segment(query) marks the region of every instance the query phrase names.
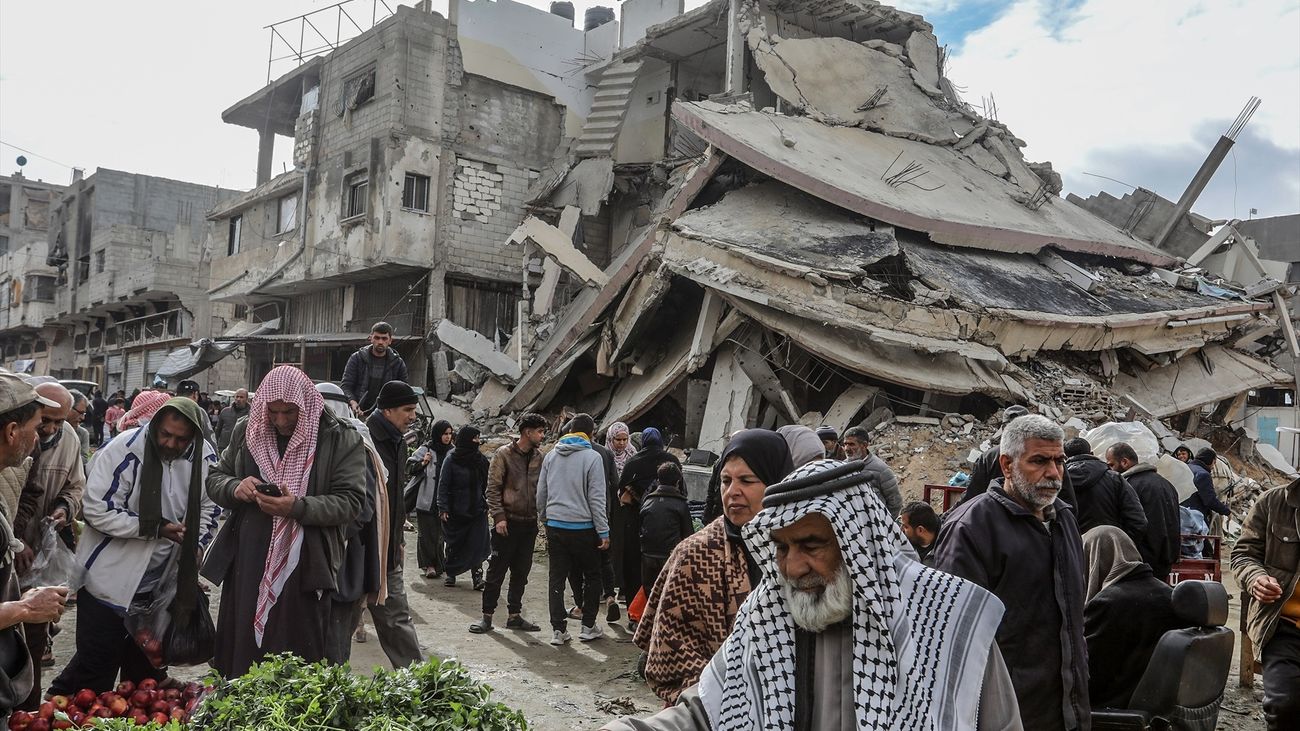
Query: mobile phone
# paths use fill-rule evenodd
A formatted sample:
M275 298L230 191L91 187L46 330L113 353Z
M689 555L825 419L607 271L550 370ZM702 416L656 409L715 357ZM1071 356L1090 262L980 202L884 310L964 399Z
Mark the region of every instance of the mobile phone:
M255 488L258 492L271 497L282 497L283 493L279 486L271 483L262 483L255 486Z

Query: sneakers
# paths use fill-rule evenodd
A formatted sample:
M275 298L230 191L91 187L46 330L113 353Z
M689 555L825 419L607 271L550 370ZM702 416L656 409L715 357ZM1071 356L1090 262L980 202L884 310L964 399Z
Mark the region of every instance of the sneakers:
M446 578L444 579L443 584L446 587L456 587L456 576L448 574Z
M598 626L592 625L594 626L583 626L578 636L580 641L587 642L602 638L604 635L603 630Z
M516 615L509 617L505 626L507 629L534 632L541 630L539 626L526 620L521 616Z
M484 634L493 631L493 624L489 616L484 616L480 621L469 626L469 632L475 634Z
M551 645L558 646L567 645L572 639L571 635L566 631L558 630L553 630L553 636L550 642Z
M620 610L617 602L612 596L608 600L606 619L608 623L616 623L620 620L621 616Z

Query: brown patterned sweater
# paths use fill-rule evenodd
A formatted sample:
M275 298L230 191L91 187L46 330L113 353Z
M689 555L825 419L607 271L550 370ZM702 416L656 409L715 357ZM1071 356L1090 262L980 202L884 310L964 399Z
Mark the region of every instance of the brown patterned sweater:
M644 614L634 637L634 643L648 654L645 673L648 686L668 704L675 703L681 692L697 682L703 670L731 631L739 607L750 591L751 587L742 550L728 541L723 518L719 518L675 547L650 594Z

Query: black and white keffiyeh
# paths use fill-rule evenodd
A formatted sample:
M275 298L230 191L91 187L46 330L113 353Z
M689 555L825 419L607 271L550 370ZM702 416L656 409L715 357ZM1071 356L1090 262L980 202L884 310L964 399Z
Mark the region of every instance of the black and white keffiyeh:
M974 730L977 726L980 694L988 654L1004 609L996 596L967 581L920 565L897 524L891 520L864 473L859 481L844 477L845 463L821 459L794 471L783 484L818 482L817 477L837 478L838 487L821 495L816 488L785 493L790 502L772 504L783 485L769 486L764 509L742 529L746 540L762 571L762 579L739 610L733 631L700 682L700 697L716 731L784 730L793 728L796 698L795 626L779 587L772 530L787 526L816 511L828 518L835 530L853 587L853 689L858 729Z

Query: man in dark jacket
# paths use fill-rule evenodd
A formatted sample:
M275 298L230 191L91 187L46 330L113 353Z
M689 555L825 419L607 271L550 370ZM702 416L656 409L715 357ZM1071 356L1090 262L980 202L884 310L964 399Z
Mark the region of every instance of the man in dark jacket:
M246 389L241 388L236 390L231 405L224 408L219 413L216 431L216 441L219 455L227 447L233 434L235 423L249 413L248 394Z
M393 327L385 322L377 322L372 327L369 345L363 347L349 357L340 385L350 400L350 405L360 415L372 407L383 385L391 381L408 382L407 366L401 356L391 348L393 337Z
M1010 670L1024 727L1038 731L1090 730L1087 657L1083 631L1084 569L1081 540L1072 508L1059 498L1064 470L1063 430L1043 416L1029 415L1017 418L1005 427L1000 443L1000 465L1008 479L994 482L988 491L955 507L940 529L934 567L969 580L995 593L1007 607L996 637Z
M401 486L408 454L404 433L416 417L417 396L409 385L400 381L391 381L383 384L376 400L376 408L366 422L378 453L384 464L389 478L387 581L387 600L382 604L370 604L369 608L381 646L394 667L402 667L424 661L411 617L403 581L405 505Z
M1215 489L1211 473L1213 466L1217 460L1217 454L1213 449L1206 447L1196 452L1196 457L1187 463L1193 474L1193 481L1197 491L1180 504L1202 513L1207 524L1212 525L1211 521L1214 513L1228 517L1231 511L1219 498Z
M962 497L962 503L985 492L993 481L1004 477L1000 459L1000 446L994 445L974 461L972 468L970 481ZM1076 496L1068 472L1061 475L1062 484L1059 497L1072 507L1076 506ZM1004 423L1008 423L1018 417L1029 413L1023 406L1014 405L1004 410L1003 415Z
M489 559L482 602L482 619L468 628L471 633L480 634L492 631L494 614L507 571L511 574L507 600L508 619L505 628L539 632L540 627L522 617L522 600L532 566L534 549L538 531L536 491L543 457L540 447L545 438L548 422L546 418L534 413L526 413L520 421L520 437L512 443L499 447L493 456L488 471L486 499L493 528L491 539L492 552Z
M1158 473L1154 465L1141 462L1132 446L1122 442L1111 446L1106 453L1106 460L1111 469L1121 474L1137 495L1147 520L1147 528L1140 537L1133 537L1144 562L1151 566L1154 576L1161 579L1167 576L1173 564L1179 560L1180 517L1176 488Z
M1076 494L1076 513L1080 534L1100 525L1110 525L1121 529L1136 542L1147 529L1147 520L1137 495L1120 474L1110 469L1107 464L1092 454L1091 445L1083 438L1077 437L1065 442L1066 467Z

